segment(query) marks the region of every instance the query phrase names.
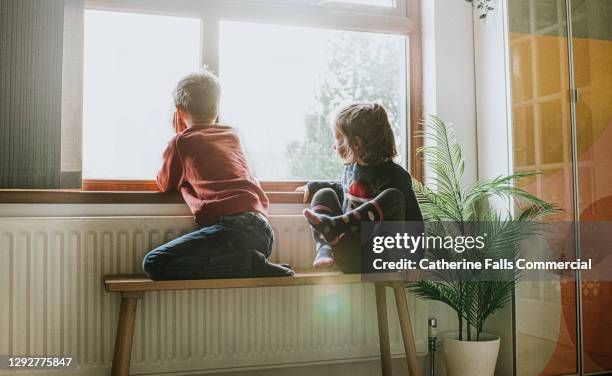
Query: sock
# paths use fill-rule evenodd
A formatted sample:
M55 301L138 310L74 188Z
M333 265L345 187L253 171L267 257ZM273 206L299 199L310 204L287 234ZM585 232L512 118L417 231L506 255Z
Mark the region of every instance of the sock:
M360 229L360 223L362 220L375 221L379 221L383 220L383 214L381 209L374 199L363 204L357 208L342 215L336 216L331 216L308 209L304 209L303 213L307 220L324 238L328 242L333 245L337 243L344 234L351 232L358 232Z
M313 267L316 269L324 269L331 268L334 264L334 260L332 248L329 244L323 244L319 243L316 254L315 259L313 262Z
M313 267L316 269L327 269L333 267L334 263L333 253L331 245L322 239L321 234L317 230L313 228L313 236L315 237L316 247L316 253L315 258L313 262ZM312 207L311 210L317 213L330 215L334 212L328 206L321 204ZM338 207L336 212L340 212L340 208Z

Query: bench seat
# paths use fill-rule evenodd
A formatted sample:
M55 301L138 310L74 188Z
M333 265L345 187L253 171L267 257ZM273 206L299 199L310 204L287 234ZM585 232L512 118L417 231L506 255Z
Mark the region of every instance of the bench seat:
M391 358L389 337L386 292L386 287L391 287L394 291L408 368L411 376L420 374L406 296L404 289L407 283L398 273L377 275L374 280L364 280L360 274L344 274L340 272L307 272L297 273L291 277L277 277L228 279L154 281L143 275L110 275L104 276L104 285L107 292L121 293L121 303L119 315L111 375L116 376L128 376L130 364L137 305L138 301L144 297L145 292L152 291L219 289L265 287L276 287L370 283L375 285L378 325L380 344L382 376L391 376Z
M211 289L266 287L297 286L315 285L336 284L346 284L359 283L363 282L360 274L344 274L340 272L306 272L304 273L297 273L291 277L242 278L224 279L184 280L160 281L153 281L145 276L131 275L113 275L105 276L104 280L106 291L111 292L120 292L137 291L141 292L150 291L177 290Z

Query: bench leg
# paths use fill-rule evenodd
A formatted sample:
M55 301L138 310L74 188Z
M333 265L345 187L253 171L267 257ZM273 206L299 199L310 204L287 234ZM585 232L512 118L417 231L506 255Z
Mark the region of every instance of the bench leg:
M392 368L390 346L388 320L386 297L386 287L383 285L375 284L375 289L377 312L377 316L380 346L381 360L382 376L392 376Z
M394 289L395 298L398 312L403 340L406 358L408 364L409 374L411 376L420 376L420 371L417 358L416 349L411 323L407 301L405 293L404 286L395 286Z
M112 367L111 376L128 376L130 364L136 311L138 300L142 298L143 292L130 292L128 293L122 293L121 303L115 343L114 353Z

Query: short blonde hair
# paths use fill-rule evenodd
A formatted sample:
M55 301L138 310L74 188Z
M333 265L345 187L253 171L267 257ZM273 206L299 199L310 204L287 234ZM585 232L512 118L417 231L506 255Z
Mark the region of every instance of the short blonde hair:
M201 72L189 74L180 80L173 94L175 105L183 109L198 121L210 120L214 120L218 117L221 88L218 77L205 68Z
M336 115L333 124L335 129L344 136L344 144L339 146L340 157L347 163L354 163L358 161L371 165L377 164L393 158L397 156L397 149L393 132L388 119L387 113L383 106L377 103L355 103L342 108Z

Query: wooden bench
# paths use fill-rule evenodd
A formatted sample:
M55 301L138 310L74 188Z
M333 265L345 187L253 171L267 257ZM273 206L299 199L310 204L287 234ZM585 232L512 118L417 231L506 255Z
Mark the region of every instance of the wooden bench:
M147 291L214 289L293 286L347 284L364 283L360 274L344 274L337 272L313 272L311 273L298 273L292 277L251 278L243 279L189 280L165 281L154 281L139 275L109 275L104 277L106 291L121 293L121 304L117 328L111 376L127 376L129 371L137 304ZM408 285L405 281L383 278L374 280L376 300L381 359L382 375L388 376L392 375L386 296L386 287L393 288L395 297L408 367L411 376L420 375L420 371L417 362L416 350L407 301L404 288Z

